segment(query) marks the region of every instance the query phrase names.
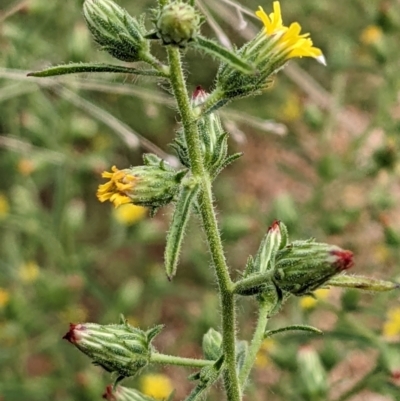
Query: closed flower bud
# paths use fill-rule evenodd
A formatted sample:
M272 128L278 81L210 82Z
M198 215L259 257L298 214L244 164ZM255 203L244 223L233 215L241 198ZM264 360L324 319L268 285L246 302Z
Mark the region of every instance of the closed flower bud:
M83 12L87 25L93 36L95 41L106 51L114 57L120 60L128 62L133 62L146 59L149 52L148 41L144 38L145 32L144 27L139 22L111 0L85 0L83 7Z
M207 332L203 337L202 346L204 355L206 359L211 360L217 360L221 355L222 335L217 331L211 328Z
M197 118L197 123L199 131L205 165L207 170L213 179L230 161L226 163L229 158L227 155L228 149L227 142L228 136L222 126L221 121L217 113L208 113L202 116L202 106L206 101L209 95L201 86L198 86L192 95L191 104L193 113ZM184 136L183 131L179 131L177 136L172 145L176 151L181 161L186 167L190 168L190 164L187 147Z
M155 398L149 397L134 389L121 386L117 386L114 390L112 385L108 385L105 392L101 398L111 401L155 401Z
M102 367L107 371L117 373L119 377L126 377L133 376L141 369L148 364L151 353L151 341L160 331L163 326L158 326L145 332L139 329L135 328L125 322L121 324L101 325L93 323L75 324L71 324L68 332L63 338L67 340L81 351L92 359L93 363Z
M264 273L269 270L274 268L275 260L275 256L279 249L282 241L282 236L280 227L282 223L276 219L269 228L267 233L261 243L259 249L255 258L253 266L254 272L260 273Z
M326 372L315 349L310 346L302 346L297 353L297 362L299 375L302 385L301 390L305 397L305 399L314 400L327 400L328 385Z
M175 1L163 7L160 11L155 21L156 27L156 36L163 41L164 45L176 45L181 47L185 47L187 43L193 41L199 33L200 26L202 22L202 19L198 12L189 4L179 1Z
M306 241L295 241L277 252L275 259L275 271L273 277L274 284L281 290L296 295L303 295L311 292L323 285L332 277L339 273L353 267L353 255L351 251L344 250L339 247L323 243L317 243L312 240Z
M166 168L164 164L160 163L160 166L150 165L132 167L128 169L119 170L117 167L113 166L110 172L103 172L101 177L109 179L109 181L99 186L97 192L98 199L102 202L109 200L116 207L126 203L132 203L141 206L146 206L156 208L163 206L172 201L179 188L180 182L187 171L175 171L169 168Z

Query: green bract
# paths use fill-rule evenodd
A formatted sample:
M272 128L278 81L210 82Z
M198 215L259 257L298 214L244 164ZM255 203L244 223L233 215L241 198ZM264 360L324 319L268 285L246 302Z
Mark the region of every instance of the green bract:
M83 12L87 25L91 32L95 40L101 47L104 50L114 57L120 60L130 62L140 61L147 58L149 51L149 46L148 41L144 39L145 30L142 22L140 23L133 17L111 0L85 0L83 7Z

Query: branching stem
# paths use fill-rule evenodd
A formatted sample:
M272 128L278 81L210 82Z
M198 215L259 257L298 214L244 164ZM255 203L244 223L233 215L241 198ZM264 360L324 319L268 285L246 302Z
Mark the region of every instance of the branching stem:
M198 359L188 358L173 356L157 353L152 353L150 358L151 363L155 363L167 365L185 366L186 367L200 368L211 365L216 361Z
M256 328L250 345L249 350L244 362L243 367L240 373L239 378L239 383L242 389L243 389L253 366L255 362L258 352L264 339L264 335L266 327L268 320L268 313L270 309L270 304L264 301L260 301L259 306L259 314Z

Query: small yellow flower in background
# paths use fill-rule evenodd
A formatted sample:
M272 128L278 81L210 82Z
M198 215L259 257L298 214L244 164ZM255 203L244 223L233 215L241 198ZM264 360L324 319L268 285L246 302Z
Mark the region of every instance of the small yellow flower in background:
M92 143L92 147L94 151L99 152L108 149L112 146L112 140L110 136L106 134L100 133L93 138Z
M35 166L33 162L31 160L27 159L20 159L17 165L17 169L20 174L24 176L28 176L35 170Z
M264 34L268 37L272 37L272 47L271 51L277 51L283 58L288 59L296 57L311 57L316 59L323 64L326 64L322 51L318 48L314 47L309 33L301 34L301 26L297 22L291 23L289 27L283 26L280 4L278 0L273 3L273 8L274 12L268 15L261 6L255 15L264 23Z
M167 375L159 374L147 374L142 377L141 382L141 391L145 394L151 397L161 400L168 397L171 393L173 391L173 387L171 382Z
M311 309L315 307L319 300L324 300L328 298L329 296L330 289L319 289L313 292L314 296L305 296L300 298L299 302L302 309Z
M38 265L33 261L31 261L21 265L18 271L18 275L21 280L22 281L28 283L35 282L38 277L40 273L40 270Z
M115 218L120 224L125 225L132 225L143 219L146 215L147 211L147 208L139 206L132 204L125 204L120 207L114 210L114 214L113 214Z
M130 190L134 187L135 177L129 174L124 170L120 170L115 166L112 167L112 172L103 172L101 177L111 179L106 183L98 186L97 196L100 201L104 202L108 200L113 203L115 207L131 202L130 198L126 194L125 192Z
M125 318L129 325L133 326L134 327L138 327L140 326L139 321L135 316L128 315L130 316L125 316Z
M395 307L397 308L392 308L388 310L387 314L387 318L384 324L383 323L382 332L383 336L387 339L392 339L398 337L400 334L400 307Z
M368 45L374 44L378 42L382 37L383 33L381 28L375 25L368 25L362 32L360 36L360 40L363 44Z
M3 288L0 288L0 308L1 308L5 307L8 303L10 298L10 292Z
M387 262L391 255L390 248L385 244L377 244L373 251L374 256L378 263L383 263Z
M68 306L65 310L60 312L59 315L60 320L65 323L68 324L72 322L83 322L87 321L88 314L88 310L84 307L80 305L71 305L73 306Z
M301 103L299 96L295 94L290 94L287 98L286 102L285 103L281 109L281 111L280 115L281 115L283 120L288 121L293 121L298 119L301 115L302 110Z
M7 216L10 208L9 203L5 195L4 195L0 193L0 219L1 219Z
M269 338L268 338L263 341L263 342L257 354L257 356L255 362L255 366L259 368L264 368L270 364L270 360L268 355L272 350L276 348L276 343L273 339Z

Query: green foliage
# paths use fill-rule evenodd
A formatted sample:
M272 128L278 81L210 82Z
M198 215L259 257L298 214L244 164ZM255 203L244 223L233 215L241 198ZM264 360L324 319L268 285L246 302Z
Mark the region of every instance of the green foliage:
M181 254L179 275L169 284L161 264L172 208L168 207L151 220L139 209L99 204L94 194L101 180L99 174L113 165L126 166L141 164L141 152L153 152L177 168L177 159L168 146L177 127L170 89L136 73L167 77L170 71L153 58L135 66L112 66L114 74L89 75L85 65L99 70L113 64L109 52L98 52L83 21L80 1L50 2L39 0L17 3L6 0L0 7L0 104L2 111L0 118L0 244L1 262L0 285L0 363L1 369L0 398L7 400L98 400L111 378L60 340L70 322L94 321L107 325L123 312L132 326L151 327L159 321L168 327L155 340L157 348L169 353L201 357L201 338L210 327L220 328L217 296L203 235L197 224L198 209L186 230L185 248ZM399 139L398 106L399 9L397 4L335 2L330 4L309 1L282 3L284 22L300 21L326 56L329 65L324 69L308 60L287 64L274 86L261 96L221 108L227 101L212 93L216 64L193 51L196 44L190 43L187 57L189 89L201 84L212 94L202 110L210 113L218 109L224 130L232 132L229 140L223 144L244 152L244 157L215 180L215 190L226 253L234 281L240 279L248 254L255 254L268 225L277 218L286 222L292 238L316 237L320 240L354 250L357 273L398 281L399 237L398 167ZM395 400L398 395L398 337L400 330L393 296L357 292L332 287L327 298L320 296L288 299L282 312L271 320L268 333L288 331L273 337L273 346L266 342L259 351L253 375L245 390L251 400L310 400L308 385L299 376L298 349L306 343L315 348L330 381L346 379L346 369L356 362L360 371L346 394L340 387L331 389L331 400L346 400L359 393ZM235 30L240 24L235 8L207 0L198 3L232 33L231 40L239 46L254 35L262 25L243 14L249 24L245 30ZM238 338L251 338L255 320L255 305L251 297L238 297ZM190 393L183 368L151 368L172 375L178 400ZM85 72L55 80L26 78L28 70L54 72ZM155 2L120 2L130 15L138 16ZM323 328L324 337L287 329L303 323ZM238 340L236 348L238 370L242 368L248 354L246 341ZM202 33L229 46L219 31L212 33L208 24L202 25ZM163 61L165 48L154 43L154 54ZM221 385L210 391L209 399L221 399ZM349 275L343 285L353 288L360 285ZM243 5L255 10L258 4L252 0ZM240 154L226 157L221 169ZM380 284L363 278L363 287ZM140 381L134 380L126 386L141 386ZM127 37L118 37L128 49ZM136 397L143 397L135 390L129 390ZM273 133L289 133L282 138ZM271 292L274 299L283 295ZM272 118L286 125L277 125Z

